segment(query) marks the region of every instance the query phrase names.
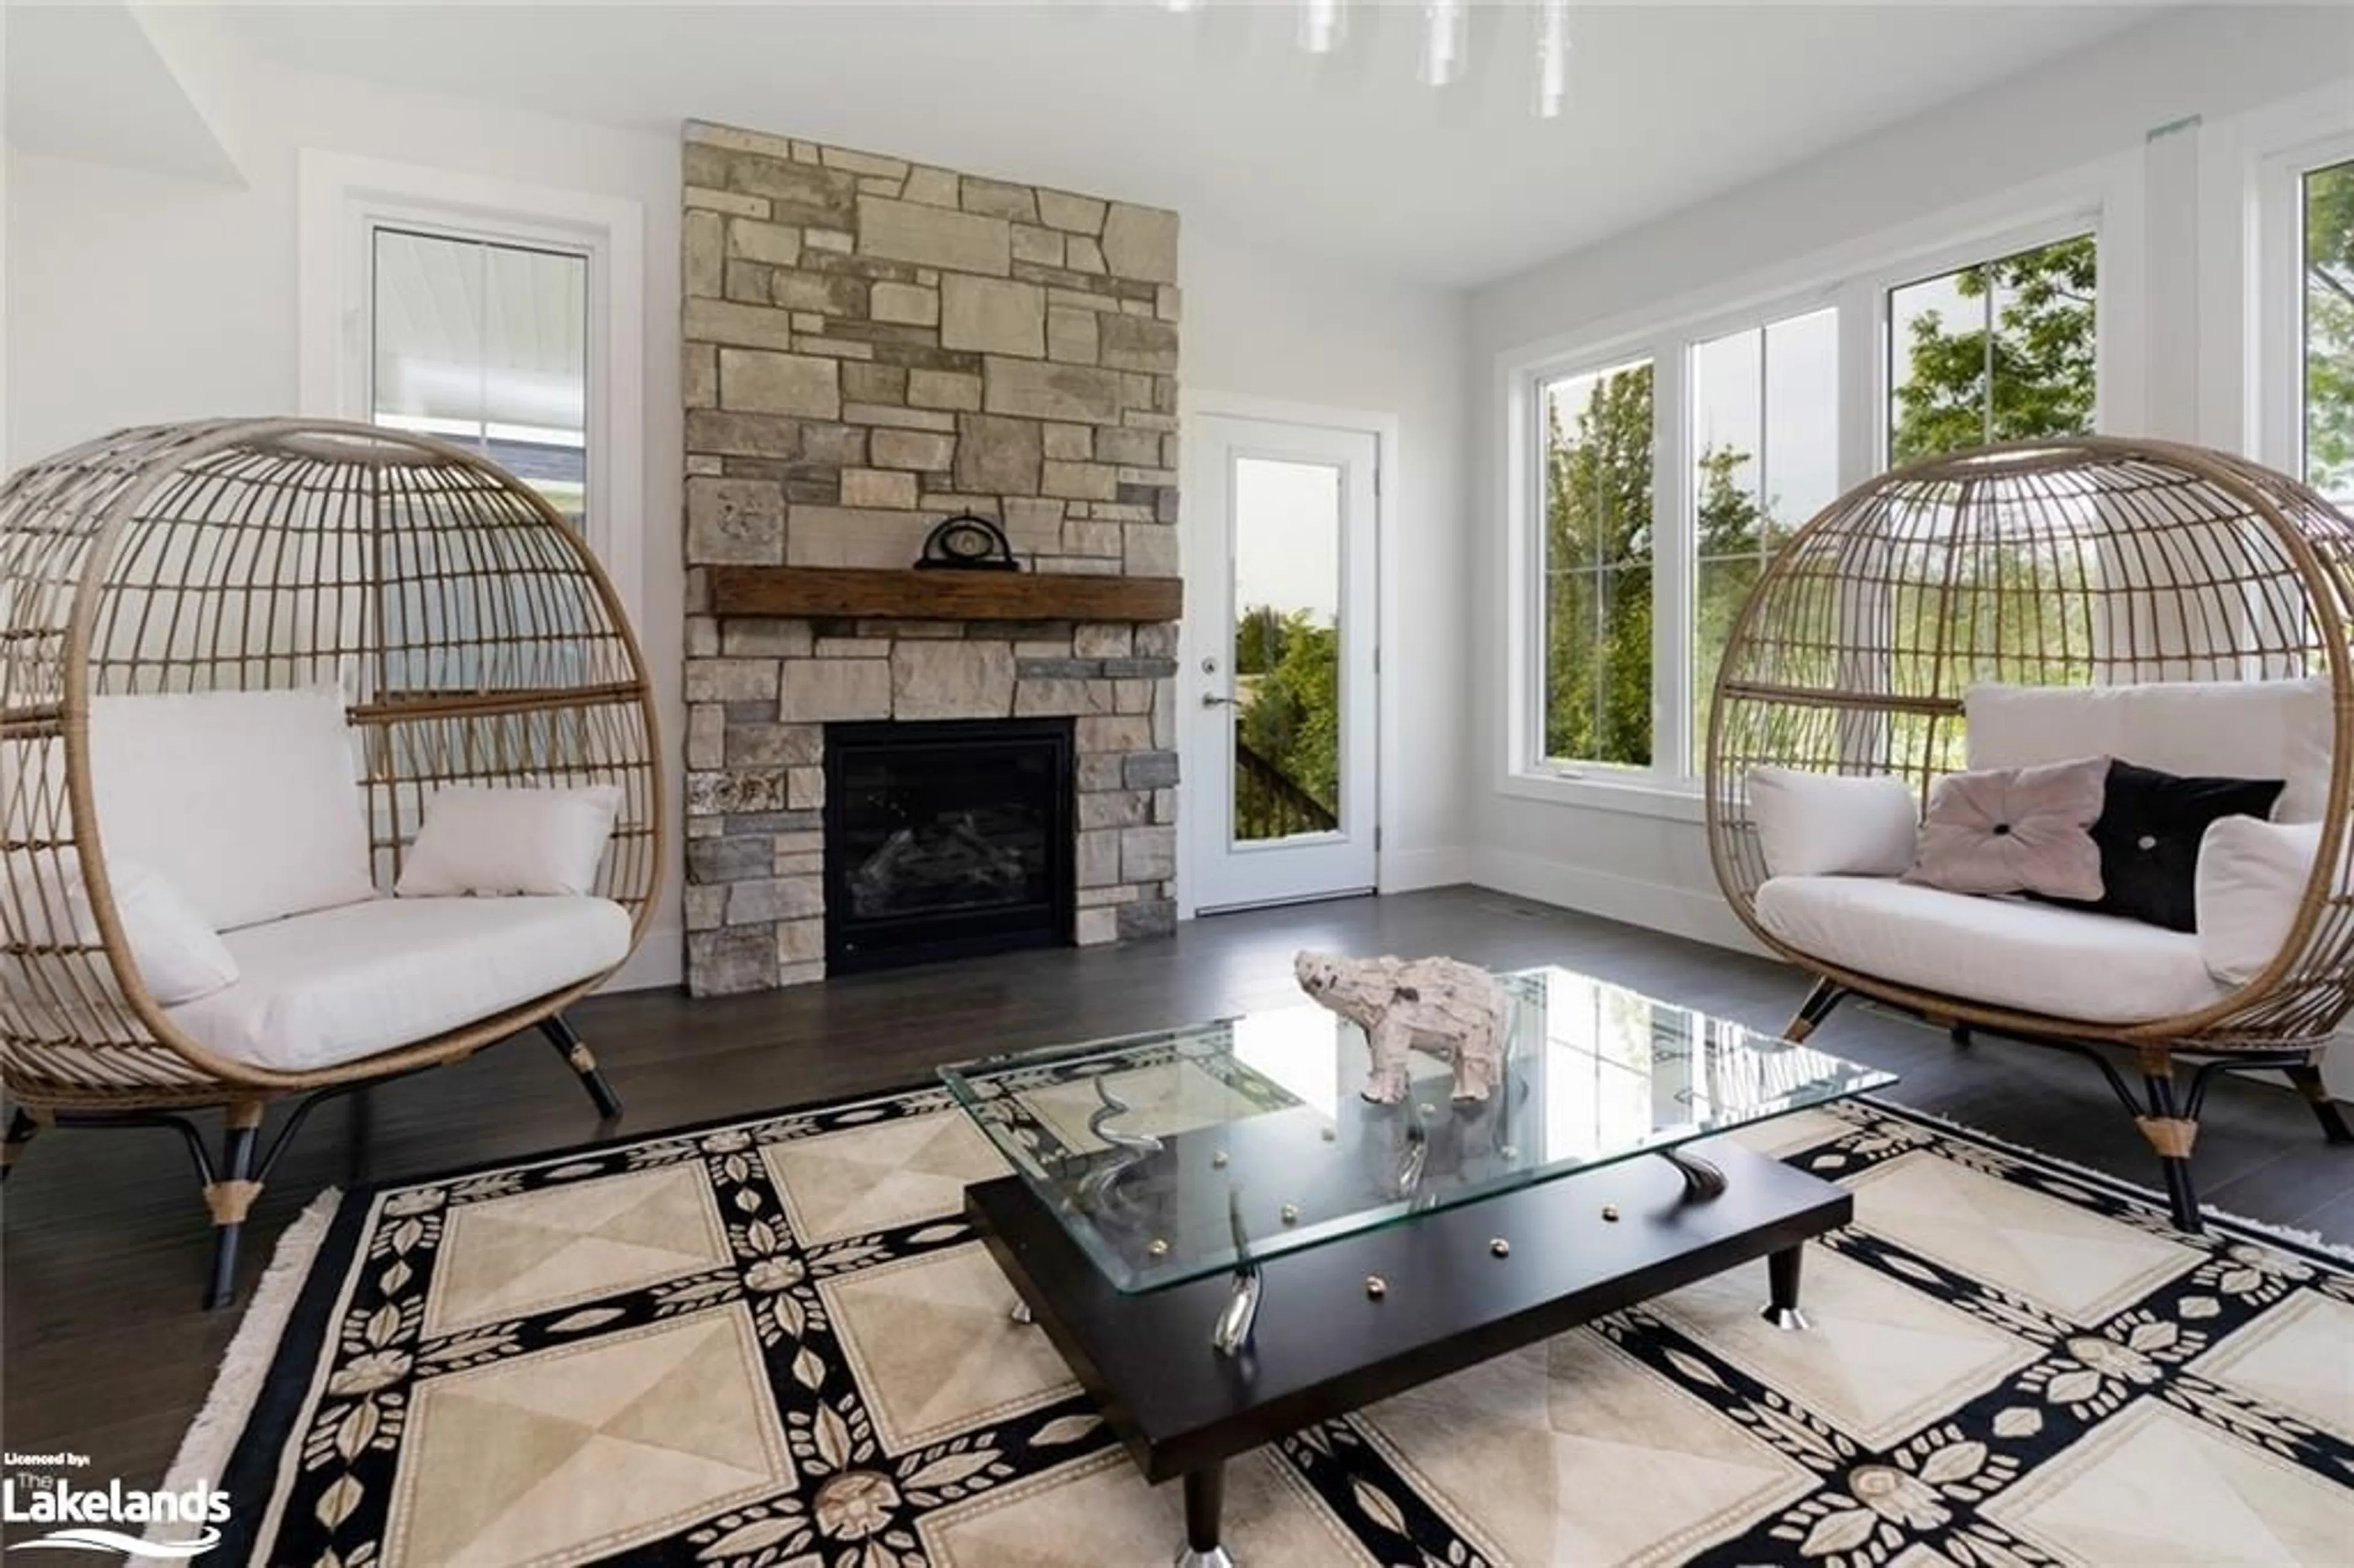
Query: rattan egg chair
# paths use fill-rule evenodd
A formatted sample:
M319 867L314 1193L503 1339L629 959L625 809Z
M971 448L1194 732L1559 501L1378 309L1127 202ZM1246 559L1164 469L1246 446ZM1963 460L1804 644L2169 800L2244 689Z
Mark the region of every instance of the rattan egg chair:
M2354 803L2354 668L2349 668L2349 623L2354 609L2354 524L2304 485L2238 457L2162 441L2091 437L2002 445L1901 467L1844 495L1787 539L1768 561L1733 628L1715 683L1706 744L1706 817L1712 865L1724 895L1756 939L1818 979L1787 1030L1803 1039L1845 998L1858 994L1951 1028L1957 1047L1978 1033L2071 1048L2093 1058L2158 1154L2177 1224L2200 1226L2189 1161L2205 1093L2219 1070L2279 1069L2311 1104L2330 1142L2350 1141L2347 1121L2324 1087L2317 1061L2354 1001L2354 898L2340 874ZM1746 793L1753 769L1769 766L1828 774L1899 776L1925 805L1933 779L1965 767L1964 695L1975 683L2086 688L2155 683L2291 681L2327 683L2311 703L2314 728L2334 724L2325 789L2314 788L2320 845L2285 941L2268 967L2190 1012L2126 1023L2098 1023L1920 990L1800 950L1759 920L1758 891L1770 876ZM2176 1058L2190 1075L2178 1089Z
M653 690L620 602L588 547L538 494L489 461L446 442L360 424L268 418L128 429L23 468L0 491L0 822L9 873L0 882L0 1077L15 1107L5 1139L13 1158L43 1125L169 1127L186 1140L217 1233L207 1306L231 1294L239 1224L292 1135L323 1098L441 1064L535 1028L557 1046L606 1118L620 1107L562 1011L619 966L440 1033L309 1072L271 1071L209 1051L158 1005L131 956L109 877L101 813L93 806L90 711L99 697L228 692L341 691L365 814L370 874L379 894L390 892L429 798L442 786L619 786L622 804L594 889L627 915L627 950L642 938L662 874L663 810ZM227 1127L217 1161L186 1112L219 1107ZM266 1105L295 1102L265 1150L256 1153ZM96 932L43 916L82 896Z

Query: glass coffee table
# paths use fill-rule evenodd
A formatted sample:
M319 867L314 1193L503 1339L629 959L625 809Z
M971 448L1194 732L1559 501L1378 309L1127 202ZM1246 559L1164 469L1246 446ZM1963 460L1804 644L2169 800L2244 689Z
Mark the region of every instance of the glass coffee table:
M1184 1478L1187 1542L1178 1562L1198 1568L1231 1562L1220 1542L1223 1461L1267 1441L1762 1255L1769 1259L1769 1319L1797 1329L1802 1244L1849 1221L1852 1201L1842 1189L1732 1143L1695 1140L1890 1085L1893 1075L1557 968L1503 976L1513 1012L1501 1079L1485 1101L1455 1101L1445 1059L1416 1052L1403 1103L1364 1100L1371 1055L1363 1031L1312 1003L1165 1032L986 1059L942 1070L954 1098L1011 1162L1015 1174L968 1189L966 1212L1019 1296L1018 1316L1047 1332L1151 1481Z

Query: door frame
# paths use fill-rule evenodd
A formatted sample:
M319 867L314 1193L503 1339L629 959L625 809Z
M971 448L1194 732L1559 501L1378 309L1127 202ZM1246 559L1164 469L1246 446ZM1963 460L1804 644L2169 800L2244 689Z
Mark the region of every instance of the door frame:
M1212 390L1181 389L1179 403L1181 452L1189 452L1201 418L1216 417L1318 427L1370 435L1374 439L1376 486L1374 531L1375 667L1373 817L1376 888L1386 889L1388 814L1398 768L1395 683L1386 664L1399 615L1392 562L1396 558L1400 417L1393 411L1295 401ZM1181 720L1177 733L1183 756L1182 716L1191 716L1207 686L1199 666L1204 652L1204 632L1193 616L1209 573L1225 571L1226 563L1201 558L1199 498L1183 490L1180 497L1180 570L1186 587L1186 615L1180 624L1175 697ZM1177 830L1177 911L1179 919L1193 919L1200 906L1192 874L1204 827L1190 771L1181 774Z

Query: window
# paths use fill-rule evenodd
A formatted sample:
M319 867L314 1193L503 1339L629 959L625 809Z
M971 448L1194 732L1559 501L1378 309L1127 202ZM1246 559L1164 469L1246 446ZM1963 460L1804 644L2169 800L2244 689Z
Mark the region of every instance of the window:
M1512 772L1542 782L1531 793L1632 784L1689 790L1704 763L1712 693L1733 626L1766 562L1792 532L1882 466L1997 442L2091 431L2096 416L2097 241L2078 217L1925 264L1850 277L1742 315L1623 334L1595 354L1524 367L1512 384L1525 456L1514 526L1525 577L1516 602ZM2342 227L2330 363L2343 393L2333 450L2354 483L2354 255ZM2054 634L2080 658L2087 638L2073 621ZM2354 174L2350 174L2340 222L2354 228Z
M1788 532L1815 514L1839 493L1838 313L1824 308L1696 344L1690 353L1694 536L1691 752L1692 771L1699 772L1704 754L1710 698L1732 625L1766 561Z
M2299 182L2302 276L2300 312L2300 436L2303 474L2309 484L2342 504L2354 500L2354 160L2306 171Z
M444 169L304 148L300 158L301 402L303 412L419 430L478 450L525 480L571 522L599 557L626 609L639 609L643 545L643 208L628 198L468 175Z
M1553 380L1541 389L1544 431L1543 514L1543 755L1547 759L1648 768L1652 758L1652 680L1654 440L1652 366L1645 360Z
M371 232L369 418L374 423L437 436L475 450L527 482L578 529L587 514L588 377L588 258L584 254L534 248L469 236L379 226Z
M1995 442L2088 433L2094 429L2096 244L2084 234L1903 285L1888 292L1891 403L1886 447L1893 465Z

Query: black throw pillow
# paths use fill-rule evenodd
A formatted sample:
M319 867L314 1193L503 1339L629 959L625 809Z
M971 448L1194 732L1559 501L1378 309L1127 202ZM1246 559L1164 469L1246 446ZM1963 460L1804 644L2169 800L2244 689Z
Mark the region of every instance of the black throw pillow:
M2090 830L2100 853L2104 896L2096 901L2049 900L2185 932L2196 931L2195 875L2200 842L2209 825L2220 818L2237 815L2267 818L2285 781L2176 776L2118 759L2112 762L2105 788L2102 814Z

